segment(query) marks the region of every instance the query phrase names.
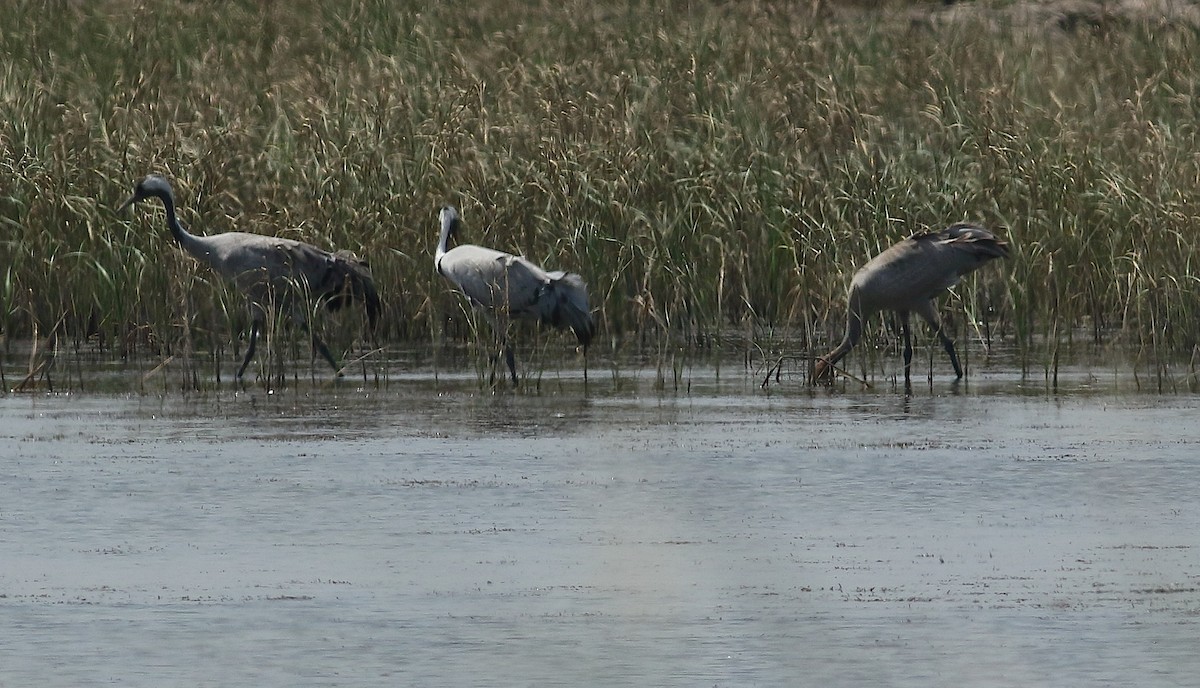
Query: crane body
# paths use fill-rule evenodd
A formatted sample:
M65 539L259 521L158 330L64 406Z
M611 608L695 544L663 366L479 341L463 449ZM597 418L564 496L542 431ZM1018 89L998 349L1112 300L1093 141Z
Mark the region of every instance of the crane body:
M355 300L364 302L370 330L375 330L381 308L380 300L367 265L347 252L329 252L300 241L242 232L230 232L209 236L196 235L187 231L178 220L172 188L165 179L151 175L138 182L133 194L116 212L148 198L159 198L166 209L167 224L172 236L183 250L233 284L247 299L251 317L251 328L246 352L236 376L241 379L255 354L256 342L272 306L286 313L309 334L313 347L340 376L340 366L328 347L309 326L306 304L322 300L328 309L336 310Z
M911 388L910 374L912 353L910 327L910 313L916 313L931 326L946 352L958 378L964 376L953 341L945 332L937 312L935 301L938 296L958 283L962 277L994 259L1008 257L1008 244L983 227L967 223L957 223L941 231L918 234L898 242L871 259L854 274L848 291L847 324L844 338L834 350L817 360L812 380L819 381L828 377L833 366L845 356L861 339L864 320L877 311L890 310L898 313L904 342L905 389Z
M464 295L472 307L486 314L502 343L505 357L513 383L517 383L514 355L507 341L505 320L512 318L536 321L558 329L571 329L586 355L586 350L595 333L595 323L590 310L586 285L580 275L558 271L547 271L523 257L476 245L461 244L450 249L449 244L462 223L455 207L448 206L441 209L439 216L441 227L439 242L435 254L435 269Z

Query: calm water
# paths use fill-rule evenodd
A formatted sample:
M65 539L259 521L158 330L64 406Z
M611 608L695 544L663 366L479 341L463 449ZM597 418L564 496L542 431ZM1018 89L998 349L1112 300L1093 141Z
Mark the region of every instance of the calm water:
M1006 373L978 374L970 388L940 383L907 399L892 390L809 392L793 382L762 392L748 373L687 369L685 392L655 393L653 371L624 372L626 385L596 373L586 393L576 379L559 379L543 394L481 394L471 376L396 375L382 392L347 382L282 390L193 394L11 394L0 398L0 685L277 686L799 686L1192 686L1200 673L1200 432L1198 396L1129 394L1085 371L1059 396Z

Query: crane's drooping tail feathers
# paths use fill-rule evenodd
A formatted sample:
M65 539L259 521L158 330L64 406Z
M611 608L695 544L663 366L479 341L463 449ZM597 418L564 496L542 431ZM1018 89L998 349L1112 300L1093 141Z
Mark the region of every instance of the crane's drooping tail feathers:
M330 311L335 311L350 304L354 299L364 302L370 329L375 329L381 308L380 300L367 264L343 252L338 252L327 259L326 271L313 286L318 294L328 297L327 306Z
M579 342L586 350L595 333L595 323L591 315L586 286L582 278L578 274L556 271L548 273L550 280L539 299L540 316L542 320L559 329L569 328L573 331Z
M1008 243L998 238L990 231L983 227L970 223L961 222L953 224L942 230L913 235L912 239L918 241L935 241L939 243L953 245L987 259L1008 257L1009 253Z

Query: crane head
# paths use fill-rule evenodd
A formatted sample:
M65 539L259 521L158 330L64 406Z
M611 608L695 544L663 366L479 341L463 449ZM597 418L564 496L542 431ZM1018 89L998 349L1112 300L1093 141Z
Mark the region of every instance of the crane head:
M831 381L833 377L832 373L833 367L825 358L818 358L814 365L811 377L812 383L817 383Z
M444 232L449 235L454 233L458 229L460 222L460 218L457 209L453 206L443 206L439 213L439 220Z
M166 202L172 201L172 191L170 185L164 178L154 175L149 175L138 182L132 195L115 211L120 213L130 206L149 197L157 197L162 199Z
M441 257L449 250L449 244L451 237L455 234L459 227L460 223L458 212L454 206L443 206L439 213L439 219L441 227L439 241L437 249L435 253L435 264L440 264Z

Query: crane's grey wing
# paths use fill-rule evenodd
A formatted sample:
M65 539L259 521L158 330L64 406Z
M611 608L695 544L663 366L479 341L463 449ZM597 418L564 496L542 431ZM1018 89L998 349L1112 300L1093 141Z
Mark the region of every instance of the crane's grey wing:
M543 269L525 258L489 249L472 252L470 260L455 260L451 267L463 292L474 302L485 307L508 312L513 317L546 321L544 299L544 292L551 279ZM450 257L449 252L442 261Z
M291 263L286 259L287 253L286 247L287 241L268 236L239 232L230 232L203 238L204 259L223 276L232 280L248 293L255 293L292 274Z
M381 302L371 273L367 264L349 251L329 252L306 243L287 239L276 239L272 248L272 256L280 275L305 291L312 299L323 299L328 310L335 311L348 305L356 300L364 303L369 325L373 330L376 325L381 308Z
M315 298L325 295L327 277L335 257L329 252L295 240L271 237L264 237L261 248L262 260L274 285L278 287L288 286L306 292Z
M960 249L967 243L957 244L943 232L930 232L912 236L896 243L870 260L855 275L851 283L851 292L857 292L863 303L870 306L869 310L911 310L957 283L961 275L978 265L971 253Z
M587 346L596 331L590 311L586 287L580 276L560 271L548 273L539 266L526 258L472 245L461 245L444 254L437 264L438 271L457 286L474 305L490 309L505 310L514 317L534 319L560 329L571 329L582 345Z
M474 245L460 245L445 253L437 263L437 270L456 286L475 306L500 310L517 310L514 306L522 306L527 300L521 289L531 292L537 287L523 283L521 275L528 275L528 271L518 270L518 277L512 280L511 267L517 259L510 254Z
M962 277L994 259L1007 257L1009 251L1007 242L999 239L990 231L978 225L967 223L956 223L942 230L915 235L896 247L905 247L906 259L910 260L905 278L914 286L920 284L932 294L955 286Z
M366 306L369 324L374 328L381 308L379 297L369 270L365 263L346 253L335 254L296 240L244 233L227 233L211 237L212 250L219 255L224 274L235 281L253 300L262 301L272 295L276 298L298 292L314 299L325 299L330 310L335 310L355 299L363 301Z
M545 289L551 282L550 276L538 265L521 256L508 256L504 263L508 293L509 310L516 316L546 321L545 313L546 307L543 303Z

